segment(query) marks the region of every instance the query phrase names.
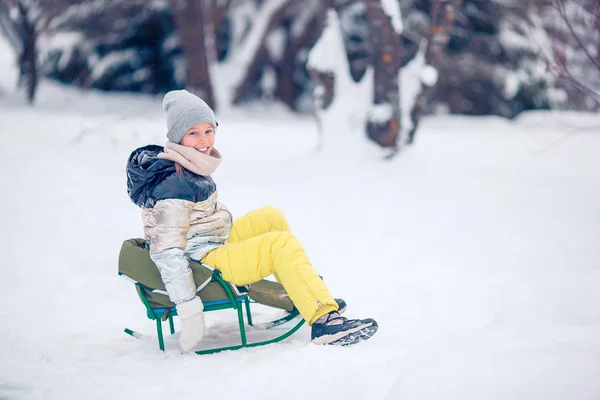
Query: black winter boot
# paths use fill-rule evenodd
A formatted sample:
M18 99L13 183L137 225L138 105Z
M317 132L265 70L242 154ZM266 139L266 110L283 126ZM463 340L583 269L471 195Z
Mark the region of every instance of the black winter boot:
M333 311L320 318L312 326L311 340L314 344L324 344L345 346L359 343L363 341L367 340L375 334L378 328L377 322L371 318L363 319L356 319L350 320L342 316L337 312Z

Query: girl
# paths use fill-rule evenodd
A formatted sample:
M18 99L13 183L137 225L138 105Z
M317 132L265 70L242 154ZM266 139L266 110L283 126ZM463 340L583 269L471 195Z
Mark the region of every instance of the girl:
M170 299L175 303L181 323L180 344L184 352L192 350L204 336L206 330L201 299L196 294L196 289L188 259L198 260L221 271L224 279L240 286L254 283L272 274L282 284L301 315L312 328L312 342L319 344L350 345L370 338L378 329L377 323L372 319L347 319L338 313L342 300L335 301L312 266L299 241L291 234L285 217L275 208L267 207L249 213L234 222L227 208L217 200L216 186L210 175L216 170L221 161L221 154L214 148L216 121L214 112L203 100L184 90L168 92L163 101L163 108L166 113L168 142L165 147L150 145L137 149L130 155L127 166L127 178L128 194L133 202L141 207L145 238L149 246L150 256L158 268Z

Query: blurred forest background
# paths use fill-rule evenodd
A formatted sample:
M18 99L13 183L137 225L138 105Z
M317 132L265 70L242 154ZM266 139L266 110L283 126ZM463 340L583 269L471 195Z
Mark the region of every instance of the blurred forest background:
M410 143L422 115L441 112L477 115L496 115L511 118L526 110L539 109L600 110L600 0L152 0L0 0L0 31L13 47L20 66L19 85L33 104L40 76L72 85L100 90L157 93L185 87L201 96L215 108L257 101L281 102L297 113L316 113L327 110L343 92L343 79L357 83L370 79L372 97L366 128L367 135L381 146L395 148L401 143ZM336 50L336 40L342 43L341 51Z

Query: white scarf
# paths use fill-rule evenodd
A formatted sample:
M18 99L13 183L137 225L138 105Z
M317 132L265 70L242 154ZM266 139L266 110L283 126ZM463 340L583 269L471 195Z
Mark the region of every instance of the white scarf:
M162 153L158 153L158 158L171 160L180 164L186 169L199 175L207 176L213 173L221 163L221 155L216 149L212 148L210 155L205 154L192 147L184 146L170 142L167 142Z

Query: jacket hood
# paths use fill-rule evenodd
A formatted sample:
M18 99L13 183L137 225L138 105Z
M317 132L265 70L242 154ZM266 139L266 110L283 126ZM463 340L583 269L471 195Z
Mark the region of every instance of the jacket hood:
M175 166L172 161L158 158L157 155L163 151L163 147L156 145L149 145L134 150L129 157L126 168L127 176L127 190L130 198L137 206L144 207L151 198L152 192L156 185L172 174L176 173Z

